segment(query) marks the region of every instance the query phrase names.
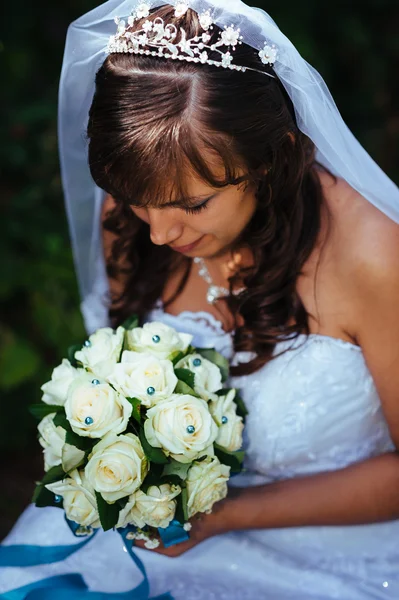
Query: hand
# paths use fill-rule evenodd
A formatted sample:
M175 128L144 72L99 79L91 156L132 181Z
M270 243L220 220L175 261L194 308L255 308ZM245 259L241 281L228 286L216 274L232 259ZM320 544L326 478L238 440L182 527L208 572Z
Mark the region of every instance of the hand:
M229 531L229 521L228 517L229 513L229 496L227 498L214 504L212 513L208 514L204 513L200 513L194 516L190 521L192 528L189 533L190 540L176 544L166 549L162 544L158 547L149 551L165 555L171 557L177 557L181 555L206 539L219 534ZM143 540L135 541L135 547L139 547L148 550L145 546Z

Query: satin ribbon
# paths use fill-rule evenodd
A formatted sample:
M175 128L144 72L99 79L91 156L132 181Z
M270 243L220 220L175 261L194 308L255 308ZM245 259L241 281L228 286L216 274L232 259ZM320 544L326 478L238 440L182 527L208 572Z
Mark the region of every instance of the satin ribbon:
M95 592L89 591L87 585L80 574L74 573L52 577L0 594L0 600L54 600L55 596L59 600L111 600L174 600L169 592L150 599L149 592L149 580L143 563L133 551L132 544L126 537L130 531L135 531L131 526L126 528L117 530L124 541L126 549L140 571L144 578L141 584L128 592L116 593ZM95 532L77 544L58 546L44 546L18 545L0 546L0 567L26 567L50 564L62 561L82 548L91 541L97 532ZM170 532L170 545L177 542L179 533L176 527L175 533ZM73 524L68 523L71 529L74 533Z
M179 521L173 520L167 528L158 528L158 531L162 540L164 547L167 548L178 543L186 541L190 539L188 532L182 526Z

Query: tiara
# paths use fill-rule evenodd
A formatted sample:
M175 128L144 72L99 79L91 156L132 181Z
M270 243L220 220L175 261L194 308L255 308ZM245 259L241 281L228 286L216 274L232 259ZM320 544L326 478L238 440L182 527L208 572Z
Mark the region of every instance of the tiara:
M140 3L132 12L126 21L116 16L117 33L110 37L107 47L107 53L132 53L177 60L212 65L218 67L245 72L247 69L275 77L267 72L249 67L234 64L232 54L230 50L234 51L237 45L242 44L242 37L239 29L232 24L224 27L217 41L209 46L214 22L210 9L199 14L199 20L203 33L188 40L184 29L180 28L180 42L175 42L179 31L174 24L165 24L163 19L158 17L153 20L146 20L140 30L130 31L136 21L141 20L150 16L151 5L148 0ZM263 49L258 52L261 62L266 65L273 65L276 60L277 54L276 46L265 43ZM180 2L175 3L175 17L182 17L189 8L186 2ZM219 60L214 60L209 58L209 52L219 54Z

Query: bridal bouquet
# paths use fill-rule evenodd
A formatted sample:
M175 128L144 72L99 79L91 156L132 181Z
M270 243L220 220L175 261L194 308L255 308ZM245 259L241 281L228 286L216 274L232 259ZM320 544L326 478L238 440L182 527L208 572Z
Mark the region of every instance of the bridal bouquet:
M97 528L109 529L130 527L130 538L144 539L148 548L159 546L158 536L173 523L190 531L189 519L200 512L211 512L213 504L227 496L227 482L230 476L241 471L244 453L240 451L246 409L236 390L221 387L228 375L228 362L213 349L202 349L191 346L192 337L156 321L139 328L137 318L133 317L115 331L110 328L99 329L81 346L71 348L67 359L53 371L51 380L42 386L44 394L41 403L31 406L31 411L39 420L39 441L43 448L45 475L37 485L33 500L37 506L59 506L64 508L67 520L77 535L87 535Z

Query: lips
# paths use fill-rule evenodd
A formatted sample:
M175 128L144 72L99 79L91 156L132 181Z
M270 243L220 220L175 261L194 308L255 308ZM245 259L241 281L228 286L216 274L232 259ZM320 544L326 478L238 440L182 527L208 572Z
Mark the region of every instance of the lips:
M171 248L175 251L182 253L187 253L193 250L200 243L204 236L200 236L202 237L200 238L191 244L184 246L179 246L181 247L175 246L171 246Z

